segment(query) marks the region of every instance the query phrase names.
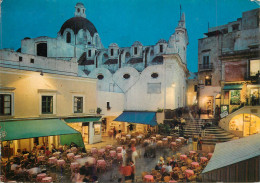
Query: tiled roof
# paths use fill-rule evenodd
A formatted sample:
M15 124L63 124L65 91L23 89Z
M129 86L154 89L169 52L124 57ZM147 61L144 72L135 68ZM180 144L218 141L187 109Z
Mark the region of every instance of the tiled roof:
M87 59L86 52L84 52L79 59L78 62L79 65L94 65L94 60L89 60Z
M108 59L104 64L108 65L113 64L118 64L118 59Z
M131 64L142 63L143 62L143 58L142 57L140 58L132 58L126 63Z
M163 56L156 56L152 61L152 63L163 63Z
M212 157L206 167L203 171L202 173L206 173L220 168L240 162L245 160L259 156L260 156L260 134L256 134L254 135L253 135L236 140L233 140L228 142L220 143L216 144L216 146Z

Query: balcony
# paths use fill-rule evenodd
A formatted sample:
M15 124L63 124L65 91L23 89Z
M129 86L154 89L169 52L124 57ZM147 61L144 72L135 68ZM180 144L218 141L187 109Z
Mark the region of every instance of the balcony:
M211 71L213 68L213 64L211 63L207 64L199 64L199 71Z

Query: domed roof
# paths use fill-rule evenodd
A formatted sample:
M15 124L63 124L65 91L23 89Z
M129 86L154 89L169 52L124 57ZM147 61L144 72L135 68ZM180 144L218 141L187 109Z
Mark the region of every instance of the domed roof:
M79 1L76 5L76 6L81 7L85 8L84 7L84 4L80 2Z
M65 29L68 28L72 29L74 32L74 34L76 34L78 33L80 29L87 30L89 31L92 37L93 37L94 33L98 32L97 31L95 27L88 19L81 17L74 17L69 19L62 25L62 26L59 32L60 32L61 35L63 35Z

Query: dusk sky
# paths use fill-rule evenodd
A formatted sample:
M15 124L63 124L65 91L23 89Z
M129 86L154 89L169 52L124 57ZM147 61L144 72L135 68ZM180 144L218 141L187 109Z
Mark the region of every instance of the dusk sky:
M189 43L187 51L187 57L188 69L193 72L197 72L198 59L198 39L203 38L203 33L206 33L208 29L208 22L210 27L226 24L236 20L242 16L242 12L254 9L259 8L259 5L249 0L3 0L2 7L2 48L9 48L17 50L20 46L21 40L25 37L33 38L43 36L56 37L59 30L63 23L68 19L74 16L75 6L77 2L82 2L86 8L86 16L95 26L100 36L103 45L107 48L110 43L116 43L121 47L130 47L135 41L139 41L144 45L155 45L160 38L168 40L170 36L174 31L180 17L180 4L186 16L186 23L189 39Z

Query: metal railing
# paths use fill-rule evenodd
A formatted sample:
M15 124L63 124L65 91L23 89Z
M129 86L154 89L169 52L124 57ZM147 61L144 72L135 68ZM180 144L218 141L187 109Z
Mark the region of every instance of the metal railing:
M213 68L213 64L211 63L207 64L199 64L199 69L200 71L207 70L212 70Z

